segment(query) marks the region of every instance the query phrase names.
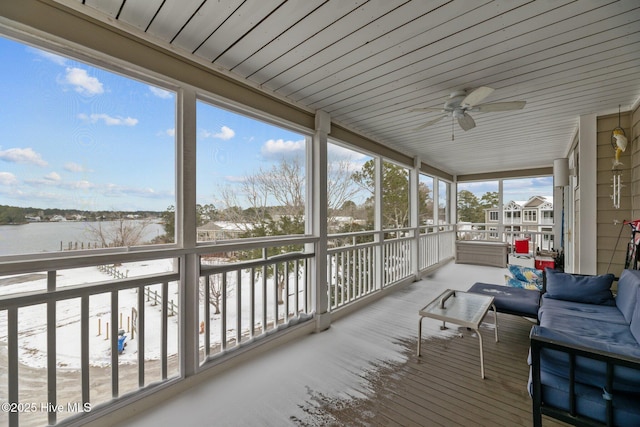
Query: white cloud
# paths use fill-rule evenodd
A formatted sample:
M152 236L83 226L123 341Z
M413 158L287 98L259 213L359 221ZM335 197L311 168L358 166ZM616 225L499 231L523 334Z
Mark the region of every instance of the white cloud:
M280 139L276 140L268 140L263 146L260 153L266 158L278 158L295 156L304 153L305 147L305 140L294 141Z
M12 163L23 163L34 164L40 166L46 166L47 162L43 160L40 154L36 152L31 148L11 148L11 149L0 151L0 160Z
M82 113L78 114L78 116L80 119L88 122L95 123L99 121L103 121L106 125L111 126L134 126L138 123L138 119L133 118L129 117L124 118L119 116L113 117L107 114L93 114L89 115Z
M163 99L172 99L174 96L173 92L168 91L157 87L152 86L148 86L152 94L157 97Z
M172 129L168 129L165 131L166 135L171 136L169 137L174 137L175 135L175 128L170 128Z
M92 172L92 171L81 165L74 162L68 162L64 165L64 169L67 171L76 173L87 172Z
M0 172L0 185L4 185L7 186L15 184L18 181L15 175L9 172Z
M30 47L28 47L27 50L45 59L58 65L63 66L67 64L67 59L59 55L46 51Z
M212 132L207 131L203 131L203 135L205 138L208 137L220 139L224 140L228 140L234 137L235 135L235 131L230 128L226 126L222 126L219 132L214 133Z
M69 66L66 70L65 82L74 86L76 91L84 95L95 95L102 94L104 90L102 83L95 77L89 76L86 70Z
M51 172L44 177L46 181L54 182L58 182L62 179L60 175L59 174L55 172Z
M334 144L329 144L327 149L328 153L328 157L330 161L343 160L347 160L357 162L360 160L365 160L370 158L370 157L362 153Z

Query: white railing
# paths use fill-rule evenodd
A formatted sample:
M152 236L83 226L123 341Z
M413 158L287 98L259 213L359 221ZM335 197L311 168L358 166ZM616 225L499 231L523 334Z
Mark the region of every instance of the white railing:
M476 240L499 241L506 242L513 248L517 239L525 239L529 240L529 252L533 253L538 250L550 251L555 248L553 231L536 231L542 228L553 228L553 223L528 224L529 229L525 230L509 230L513 226L507 225L504 226L502 231L498 232L499 226L495 223L476 223L470 224L466 223L458 226L456 234L458 240ZM537 230L530 230L534 228Z
M21 280L30 286L31 275L41 279L35 290L6 293L0 296L0 369L7 373L7 381L0 382L0 403L8 404L9 411L0 413L0 425L18 426L83 422L86 417L95 418L114 409L118 403L150 388L179 381L187 374L181 361L198 353L199 366L192 367L191 374L219 360L221 356L289 327L312 319L314 311L315 273L312 268L317 238L297 237L277 241L241 241L200 246L190 251L168 248L151 248L138 252L53 255L49 258L12 257L3 259L0 277L5 283ZM419 273L453 256L455 231L452 225L373 231L328 236L327 271L329 310L336 310L382 289L415 278ZM186 279L190 274L199 275L199 293L187 288ZM236 258L242 251L263 253L260 258L240 262ZM85 274L73 276L66 271L91 270L97 277L87 281ZM104 265L116 265L128 274L103 273ZM149 269L149 263L164 261L166 269ZM32 367L24 360L31 352L40 355L29 360L41 365ZM199 271L181 270L186 265L194 265L200 257ZM184 333L199 337L190 349ZM46 402L46 407L30 408L20 411L35 402ZM198 306L197 316L179 308ZM274 248L286 253L267 257L267 251ZM45 378L46 386L34 387L41 377ZM180 301L185 296L194 300ZM188 328L179 327L185 321Z
M421 227L417 230L410 228L387 230L380 232L369 231L330 235L327 259L327 275L330 309L335 310L365 297L381 289L403 281L454 256L455 233L453 224L436 226ZM413 258L417 259L418 265L413 265ZM412 253L416 247L417 254ZM419 231L418 237L413 237Z
M98 270L99 264L89 265L83 263L75 269L50 270L45 273L28 272L27 275L46 276L46 285L39 290L12 293L0 296L0 336L6 336L6 365L0 367L7 372L8 381L0 386L0 400L3 405L0 421L1 425L55 425L68 416L78 418L127 394L179 376L177 320L171 320L168 306L170 289L174 292L180 276L179 271L84 283L93 268L98 278L105 275ZM159 308L152 308L146 304L145 295L150 287L159 288ZM43 373L39 378L46 378L44 388L33 387L33 378L24 377L41 369ZM24 274L13 274L7 280L21 280ZM59 277L68 279L76 277L77 281L66 280L59 284ZM70 383L74 383L75 394L67 389Z
M455 241L456 235L453 225L443 225L439 226L421 227L419 239L419 268L421 271L434 266L454 256Z
M412 268L412 244L413 236L403 236L410 233L406 230L401 230L393 233L396 237L389 237L385 239L383 246L383 276L382 287L389 286L411 276L414 272Z
M372 293L377 290L375 262L377 249L379 245L373 242L375 233L367 232L332 235L330 242L332 246L341 246L329 249L327 256L327 278L329 297L329 308L334 310Z
M213 358L251 342L272 332L311 318L312 309L310 305L311 287L309 261L314 255L313 253L295 252L267 257L265 248L261 259L240 262L224 263L211 257L201 256L199 301L200 311L200 364L207 363Z

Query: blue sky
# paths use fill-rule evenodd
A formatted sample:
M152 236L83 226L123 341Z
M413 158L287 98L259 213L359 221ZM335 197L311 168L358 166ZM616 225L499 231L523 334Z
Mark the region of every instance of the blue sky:
M0 140L0 204L26 207L92 210L164 210L175 203L175 94L146 83L0 37L0 125L3 130ZM304 153L304 135L246 117L199 101L197 108L197 203L221 205L219 195L223 188L239 191L242 180L259 169L269 169L283 159L301 158ZM513 184L513 198L520 200L534 194L551 195L551 177ZM370 157L330 145L330 159L350 162L353 171ZM473 184L468 188L478 195L494 190L484 184Z
M4 131L0 140L0 204L20 206L70 208L90 210L163 210L175 203L175 94L139 81L5 39L0 38L2 60L0 90L0 125ZM304 152L304 136L200 102L198 106L198 203L211 203L220 187L227 184L232 185L259 167L268 168L269 164Z
M525 201L534 196L543 196L553 200L553 176L545 177L523 178L503 180L503 201L506 203L510 201ZM498 181L483 182L476 182L462 183L458 185L458 191L467 190L473 193L479 198L484 194L488 192L498 192Z

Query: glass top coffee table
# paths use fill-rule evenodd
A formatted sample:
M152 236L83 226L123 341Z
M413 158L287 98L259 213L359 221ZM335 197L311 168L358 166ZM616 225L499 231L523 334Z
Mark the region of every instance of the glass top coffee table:
M496 310L494 303L494 297L449 289L445 291L423 308L419 312L420 317L418 329L418 337L417 356L421 356L421 342L422 320L427 317L444 321L441 329L446 329L446 322L473 329L476 333L479 340L481 372L481 377L485 379L482 337L479 331L479 327L488 311L491 307L494 313L495 339L498 343L498 328Z

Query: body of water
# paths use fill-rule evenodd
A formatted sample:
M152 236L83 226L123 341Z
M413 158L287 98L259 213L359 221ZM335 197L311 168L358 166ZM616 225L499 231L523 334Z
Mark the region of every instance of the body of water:
M105 230L109 230L118 225L120 221L85 222L81 221L64 221L60 222L36 222L19 225L0 225L0 256L46 252L55 252L68 249L70 242L75 249L76 242L79 250L83 244L85 249L90 244L92 249L97 242L92 236L92 231L99 225ZM146 226L142 240L146 243L161 235L165 234L162 224L153 222Z

